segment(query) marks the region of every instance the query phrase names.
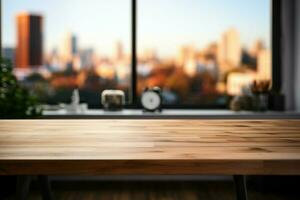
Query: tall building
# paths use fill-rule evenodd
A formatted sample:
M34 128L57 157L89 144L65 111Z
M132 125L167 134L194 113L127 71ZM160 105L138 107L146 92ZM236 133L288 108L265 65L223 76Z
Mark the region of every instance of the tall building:
M117 43L116 41L114 52L114 59L117 60L122 60L124 57L123 45L122 44L119 40Z
M91 48L88 49L86 49L80 50L80 51L79 55L80 53L81 60L83 67L88 68L92 67L95 63L94 60L95 62L94 50Z
M78 52L78 49L77 38L74 34L70 33L67 33L64 37L60 51L60 54L62 58L65 62L72 62L74 57Z
M41 66L43 61L43 38L42 36L43 32L42 28L43 22L43 17L39 15L35 15L27 13L22 13L17 16L17 36L16 59L16 68L29 68L34 67Z
M242 53L242 49L241 45L240 36L237 30L233 28L231 28L223 34L221 39L219 43L218 50L218 62L221 63L226 63L230 65L232 65L232 67L239 67L241 63Z
M251 56L255 57L256 59L261 51L266 49L263 41L262 40L258 40L254 42L252 48L251 47L250 52Z
M196 55L195 49L194 47L190 45L185 45L187 46L182 46L179 50L177 57L177 65L181 66L185 66L184 65L187 61L195 59L195 53Z
M9 59L13 64L14 67L15 65L15 49L10 47L6 47L2 48L2 57L6 59Z
M258 54L257 70L258 74L258 78L264 80L272 80L272 58L271 51L269 50L261 50Z

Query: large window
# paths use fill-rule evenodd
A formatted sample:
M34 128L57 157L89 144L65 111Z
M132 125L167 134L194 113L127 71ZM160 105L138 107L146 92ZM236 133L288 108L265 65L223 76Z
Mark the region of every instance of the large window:
M139 95L144 88L158 85L162 88L165 104L170 105L182 105L193 106L197 105L208 106L221 106L226 104L229 95L239 95L243 87L257 79L266 79L271 80L271 27L272 8L270 0L162 0L153 2L153 0L139 0L138 13L138 91Z
M159 86L163 92L164 105L168 107L225 107L230 96L239 95L245 86L256 80L272 80L272 59L275 45L271 41L280 42L275 39L272 24L272 4L276 0L149 0L6 0L2 0L2 10L1 14L2 26L2 56L13 59L15 76L26 86L39 95L42 101L49 104L56 104L62 102L69 102L71 94L75 87L79 89L81 100L88 103L90 107L100 107L100 93L105 89L119 89L125 92L127 105L138 106L139 98L143 90L147 87Z
M14 70L15 74L22 83L36 92L44 103L55 104L62 102L70 102L70 98L73 90L77 88L79 89L81 100L88 103L92 107L99 106L100 102L100 93L105 89L120 89L125 91L128 100L130 87L131 63L131 36L130 32L131 16L131 0L18 0L2 0L2 52L4 56L12 59L14 63Z

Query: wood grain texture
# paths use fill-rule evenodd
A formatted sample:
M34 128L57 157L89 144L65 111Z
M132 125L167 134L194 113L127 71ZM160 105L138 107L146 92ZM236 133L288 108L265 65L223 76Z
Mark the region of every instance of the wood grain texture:
M245 174L269 174L286 175L291 174L295 175L300 174L300 120L2 120L0 124L0 174L80 174L84 175L111 174Z

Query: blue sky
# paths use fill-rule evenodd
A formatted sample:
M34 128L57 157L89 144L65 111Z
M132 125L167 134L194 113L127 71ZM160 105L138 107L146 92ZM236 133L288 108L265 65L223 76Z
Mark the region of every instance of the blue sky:
M2 0L2 10L3 16L2 20L3 26L3 41L4 45L11 45L15 44L15 26L16 21L15 19L16 13L24 11L42 14L44 17L44 33L46 50L50 50L56 47L58 47L65 37L66 33L71 32L76 34L78 38L80 47L85 48L93 47L101 54L111 54L114 43L119 40L122 41L127 51L130 49L130 15L131 8L130 5L130 0Z
M146 48L155 48L160 55L167 56L174 55L182 44L192 44L199 48L206 46L208 43L219 40L221 34L229 28L234 27L240 32L242 41L245 47L253 43L256 39L261 38L270 46L271 13L270 8L271 0L138 0L138 49L142 50ZM46 51L59 46L66 32L73 32L79 37L79 44L82 48L93 47L100 53L106 54L110 54L114 43L118 40L122 41L127 51L130 49L130 0L2 0L2 21L3 43L7 46L15 45L15 14L21 11L40 13L45 17L44 32Z

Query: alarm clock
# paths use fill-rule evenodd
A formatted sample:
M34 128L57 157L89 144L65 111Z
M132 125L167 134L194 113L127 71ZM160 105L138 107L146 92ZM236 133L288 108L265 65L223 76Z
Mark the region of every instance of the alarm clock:
M141 103L145 112L150 112L161 111L162 109L162 93L160 88L159 87L156 87L152 88L146 88L142 94L141 97Z

